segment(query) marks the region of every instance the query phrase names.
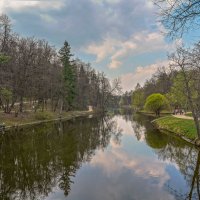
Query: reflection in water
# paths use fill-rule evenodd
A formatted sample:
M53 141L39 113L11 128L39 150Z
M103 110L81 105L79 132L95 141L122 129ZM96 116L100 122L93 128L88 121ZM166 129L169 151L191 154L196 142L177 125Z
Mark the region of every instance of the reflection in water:
M170 137L169 135L163 134L155 130L151 126L146 120L144 116L140 115L135 115L133 119L133 124L135 123L139 125L133 127L136 135L137 133L137 127L142 126L145 127L145 139L147 144L154 149L160 160L166 161L170 161L171 163L175 163L182 174L188 185L187 192L185 191L181 192L176 189L176 186L169 182L167 186L170 192L171 192L175 195L177 199L200 199L200 185L199 187L200 182L199 178L200 174L199 170L200 166L200 151L193 146L189 144L178 138Z
M108 117L103 118L81 119L75 122L70 122L51 124L47 124L28 129L18 132L8 133L0 138L0 199L39 199L39 197L42 199L49 194L57 184L67 197L69 193L72 182L73 184L72 178L83 163L88 162L94 154L97 148L103 149L107 146L112 135L114 135L115 141L119 142L120 132L117 131L116 123Z
M127 200L171 200L194 199L200 199L199 177L200 157L199 150L181 140L159 132L153 128L150 122L152 119L143 115L133 114L128 110L122 110L115 113L115 117L105 117L83 118L68 122L42 125L16 132L10 132L0 137L0 199L4 200L9 199L41 199L52 200L57 199L62 200L66 199L71 200L77 199L86 200L90 199L95 200L107 200L114 199L118 200L122 199Z

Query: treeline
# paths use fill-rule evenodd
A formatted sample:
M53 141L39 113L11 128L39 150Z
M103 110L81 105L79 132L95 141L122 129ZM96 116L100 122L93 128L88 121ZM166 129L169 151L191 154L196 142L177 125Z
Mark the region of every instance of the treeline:
M135 110L141 110L144 108L145 102L148 96L155 93L159 93L164 95L171 99L172 101L170 101L172 107L177 105L182 106L185 108L187 107L187 102L182 102L177 99L175 93L174 87L176 83L178 72L179 71L170 70L166 68L168 67L162 67L158 68L157 72L153 74L151 78L145 82L143 86L142 86L138 83L132 93L132 105ZM173 96L173 100L172 99Z
M200 41L190 48L186 48L182 46L178 46L175 52L169 56L169 66L159 68L157 72L153 75L151 79L145 82L144 87L138 84L132 94L132 104L135 110L143 109L146 101L147 97L152 94L159 93L163 95L167 100L169 105L169 109L174 110L172 109L179 108L183 109L186 111L191 111L194 119L198 135L200 136L200 126L198 120L200 116Z
M33 37L23 37L13 32L11 22L7 15L1 15L0 18L0 106L4 111L6 113L10 113L14 109L18 112L23 112L25 103L30 102L36 112L39 109L44 110L48 107L53 111L67 111L76 109L79 110L88 109L89 104L90 105L98 109L104 109L108 105L116 91L120 89L119 80L115 80L112 86L104 73L96 72L87 62L87 64L78 59L74 60L71 51L70 45L65 41L63 46L59 52L45 40L37 39Z
M169 66L161 67L157 70L157 72L152 75L151 79L147 80L142 87L139 82L132 93L132 104L135 109L143 109L145 102L146 98L150 95L154 93L160 93L164 95L168 100L172 109L176 107L181 107L188 111L194 109L195 114L199 114L200 108L200 72L199 57L198 50L200 53L200 43L194 45L193 49L185 49L182 47L177 47L177 51L169 56Z

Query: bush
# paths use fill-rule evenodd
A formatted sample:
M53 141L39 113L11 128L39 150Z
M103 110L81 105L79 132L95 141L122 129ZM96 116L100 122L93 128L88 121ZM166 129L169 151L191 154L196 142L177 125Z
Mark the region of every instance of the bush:
M35 119L38 120L48 120L53 119L53 114L48 112L39 112L35 113Z

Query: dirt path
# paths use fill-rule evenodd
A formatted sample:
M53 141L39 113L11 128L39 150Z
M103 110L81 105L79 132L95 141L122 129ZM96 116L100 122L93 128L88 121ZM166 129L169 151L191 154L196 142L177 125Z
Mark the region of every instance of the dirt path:
M193 117L182 115L172 115L175 117L183 119L188 119L193 120Z

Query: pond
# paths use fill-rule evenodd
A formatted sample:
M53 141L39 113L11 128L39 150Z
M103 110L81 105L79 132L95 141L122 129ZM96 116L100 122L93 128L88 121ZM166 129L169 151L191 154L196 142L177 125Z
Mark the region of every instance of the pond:
M12 131L0 136L0 199L3 200L11 199L20 200L34 199L39 200L106 200L170 200L193 199L200 199L200 189L199 170L200 158L199 151L194 147L177 138L161 133L153 128L150 122L152 118L141 115L128 113L118 114L113 116L78 118L72 121L52 123L35 126L18 131Z

